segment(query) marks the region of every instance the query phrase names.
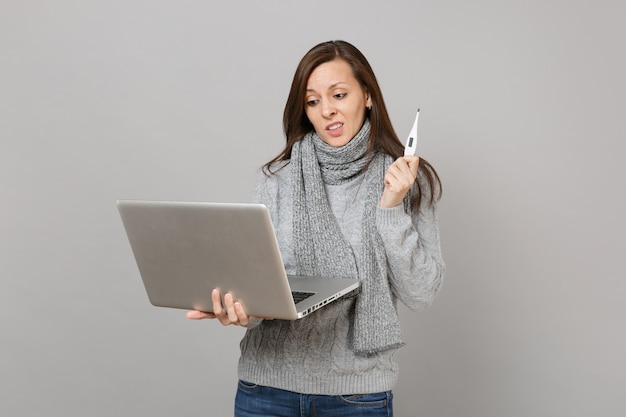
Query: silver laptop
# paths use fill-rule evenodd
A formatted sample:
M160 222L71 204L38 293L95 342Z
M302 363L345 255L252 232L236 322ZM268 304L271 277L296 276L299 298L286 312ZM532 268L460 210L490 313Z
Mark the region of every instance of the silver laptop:
M286 274L267 207L261 204L117 200L117 206L150 302L156 306L212 312L211 290L218 287L222 294L231 293L235 300L241 301L247 313L252 316L294 320L303 317L359 287L359 280L328 277L299 277Z

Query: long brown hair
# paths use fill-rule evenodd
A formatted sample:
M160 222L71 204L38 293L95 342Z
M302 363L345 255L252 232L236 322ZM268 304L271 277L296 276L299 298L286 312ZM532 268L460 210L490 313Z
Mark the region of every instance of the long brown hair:
M293 145L314 129L305 112L306 88L310 75L319 65L338 59L343 60L349 64L355 77L362 87L370 94L372 107L366 111L372 128L367 153L381 152L389 155L396 159L404 154L404 146L393 129L384 101L383 96L372 68L363 54L356 47L345 41L335 40L318 44L307 52L301 60L295 72L283 114L283 129L286 139L286 146L277 156L263 166L266 173L272 174L271 166L280 161L286 161L290 159ZM440 179L433 166L420 156L418 175L422 175L428 184L428 205L432 203L441 197L442 187ZM419 192L414 193L413 207L416 211L419 207L423 196L419 181L415 181Z

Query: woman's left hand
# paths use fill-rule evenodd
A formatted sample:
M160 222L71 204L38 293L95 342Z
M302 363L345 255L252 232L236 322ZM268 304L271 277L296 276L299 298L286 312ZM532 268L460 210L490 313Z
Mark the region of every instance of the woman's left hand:
M225 326L232 325L247 326L250 318L246 313L240 302L235 302L231 293L226 293L224 296L224 302L222 305L222 299L220 291L217 289L213 289L212 294L213 312L205 312L194 310L189 311L186 313L186 317L193 320L210 319L218 319L221 324Z
M384 180L385 187L380 202L380 207L387 208L395 207L401 203L416 179L420 159L416 156L402 156L395 160L393 164L388 169L385 175Z

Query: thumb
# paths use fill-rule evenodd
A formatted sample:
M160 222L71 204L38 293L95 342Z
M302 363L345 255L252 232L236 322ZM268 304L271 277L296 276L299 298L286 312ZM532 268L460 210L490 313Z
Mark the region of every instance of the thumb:
M408 156L404 158L407 162L410 170L415 174L416 174L419 166L420 158L416 156Z

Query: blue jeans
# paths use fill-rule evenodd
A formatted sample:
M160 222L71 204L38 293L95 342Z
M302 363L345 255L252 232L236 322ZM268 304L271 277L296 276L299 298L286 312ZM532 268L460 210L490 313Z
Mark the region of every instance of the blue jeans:
M301 394L284 390L252 384L244 381L239 381L235 402L235 417L307 417L330 416L339 417L380 416L389 417L393 416L392 405L392 391L370 394L329 396Z

